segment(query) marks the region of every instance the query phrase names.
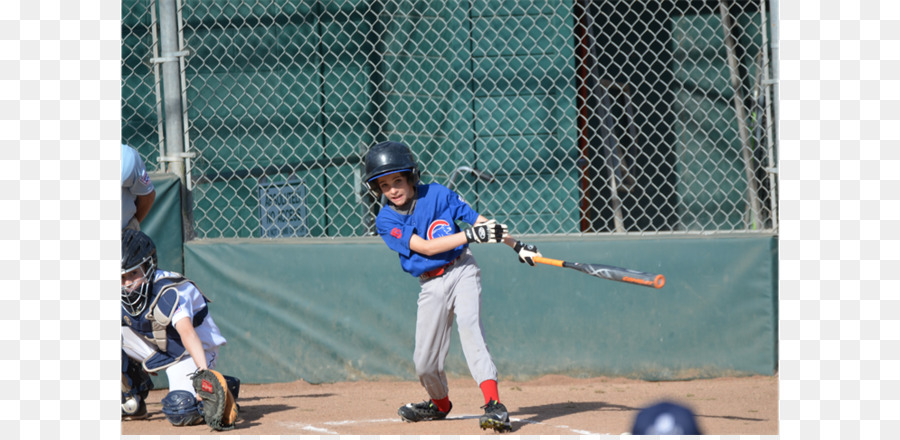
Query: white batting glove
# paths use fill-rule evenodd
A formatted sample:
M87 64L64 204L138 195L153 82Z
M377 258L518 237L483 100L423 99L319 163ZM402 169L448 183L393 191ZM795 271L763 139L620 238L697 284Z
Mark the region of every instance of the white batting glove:
M466 237L468 243L498 243L502 242L504 238L508 236L508 228L505 224L501 224L492 219L486 222L480 223L464 230Z
M517 241L513 249L517 253L519 261L522 263L526 263L531 266L535 266L533 259L533 257L542 257L542 254L538 250L536 246L528 244L522 243L521 241Z

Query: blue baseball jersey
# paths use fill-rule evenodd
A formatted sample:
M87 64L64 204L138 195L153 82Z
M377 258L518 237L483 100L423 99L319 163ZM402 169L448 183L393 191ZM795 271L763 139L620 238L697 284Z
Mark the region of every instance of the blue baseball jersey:
M455 220L460 220L473 225L479 215L455 192L436 182L426 185L417 185L415 208L410 215L400 214L389 206L382 207L376 219L376 229L389 248L398 253L402 269L416 278L427 271L436 269L452 261L461 254L467 245L462 245L449 251L430 256L423 255L412 251L409 246L411 236L415 234L426 240L454 234L460 231Z

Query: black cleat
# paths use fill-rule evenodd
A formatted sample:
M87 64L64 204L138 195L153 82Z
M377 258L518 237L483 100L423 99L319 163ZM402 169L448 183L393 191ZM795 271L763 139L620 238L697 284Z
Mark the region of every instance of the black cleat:
M492 429L497 432L511 431L511 425L506 407L501 403L495 400L491 400L489 403L482 407L485 411L485 414L480 417L480 426L483 430Z
M452 409L452 402L450 405L450 409L446 412L441 412L432 401L428 400L419 403L409 403L399 408L398 413L400 415L401 419L407 422L414 422L434 420L441 420L445 418Z

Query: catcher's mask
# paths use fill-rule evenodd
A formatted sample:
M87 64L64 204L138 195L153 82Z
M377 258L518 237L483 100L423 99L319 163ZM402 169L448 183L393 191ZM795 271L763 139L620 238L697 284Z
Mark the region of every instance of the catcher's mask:
M408 172L409 183L414 187L417 183L420 175L418 166L412 153L407 145L399 142L387 141L376 144L367 152L365 159L365 172L364 179L368 185L369 189L376 198L380 196L381 192L375 181L379 177L398 172Z
M145 309L157 264L155 243L143 232L126 229L122 234L121 273L122 277L121 283L121 299L124 309L132 316L138 316Z

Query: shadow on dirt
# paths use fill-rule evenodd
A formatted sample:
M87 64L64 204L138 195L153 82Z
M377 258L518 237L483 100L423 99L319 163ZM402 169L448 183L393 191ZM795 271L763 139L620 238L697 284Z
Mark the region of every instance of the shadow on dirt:
M514 432L516 429L516 424L520 426L531 423L539 423L556 418L573 414L597 411L632 411L636 413L642 409L623 405L611 404L604 402L566 402L564 403L556 403L536 406L520 407L516 412L510 412L510 417L520 419L522 421L512 423ZM698 419L702 418L754 422L761 422L767 419L760 418L695 414Z
M743 421L756 422L760 422L768 420L768 419L731 416L717 416L711 415L695 414L698 419L702 418L717 419L730 420Z
M266 415L278 412L299 410L297 406L278 404L271 405L250 403L276 398L280 400L285 399L313 399L333 397L335 393L319 393L315 394L308 394L281 396L258 396L242 398L238 399L239 411L239 422L236 424L240 427L248 427L262 425L257 421Z
M522 420L518 422L513 422L513 429L515 430L517 424L519 426L531 423L540 423L548 420L573 414L598 411L637 411L641 408L636 408L627 406L612 404L604 402L565 402L534 406L521 407L516 411L510 412L510 416Z
M279 405L241 405L240 408L238 421L235 427L244 428L262 425L257 421L266 415L278 412L295 410L297 407L286 405L277 404Z
M246 397L242 397L237 400L238 405L241 405L245 402L259 401L274 398L279 399L295 399L318 398L325 398L337 395L333 393L320 393L318 394L287 395L285 396L264 396Z

